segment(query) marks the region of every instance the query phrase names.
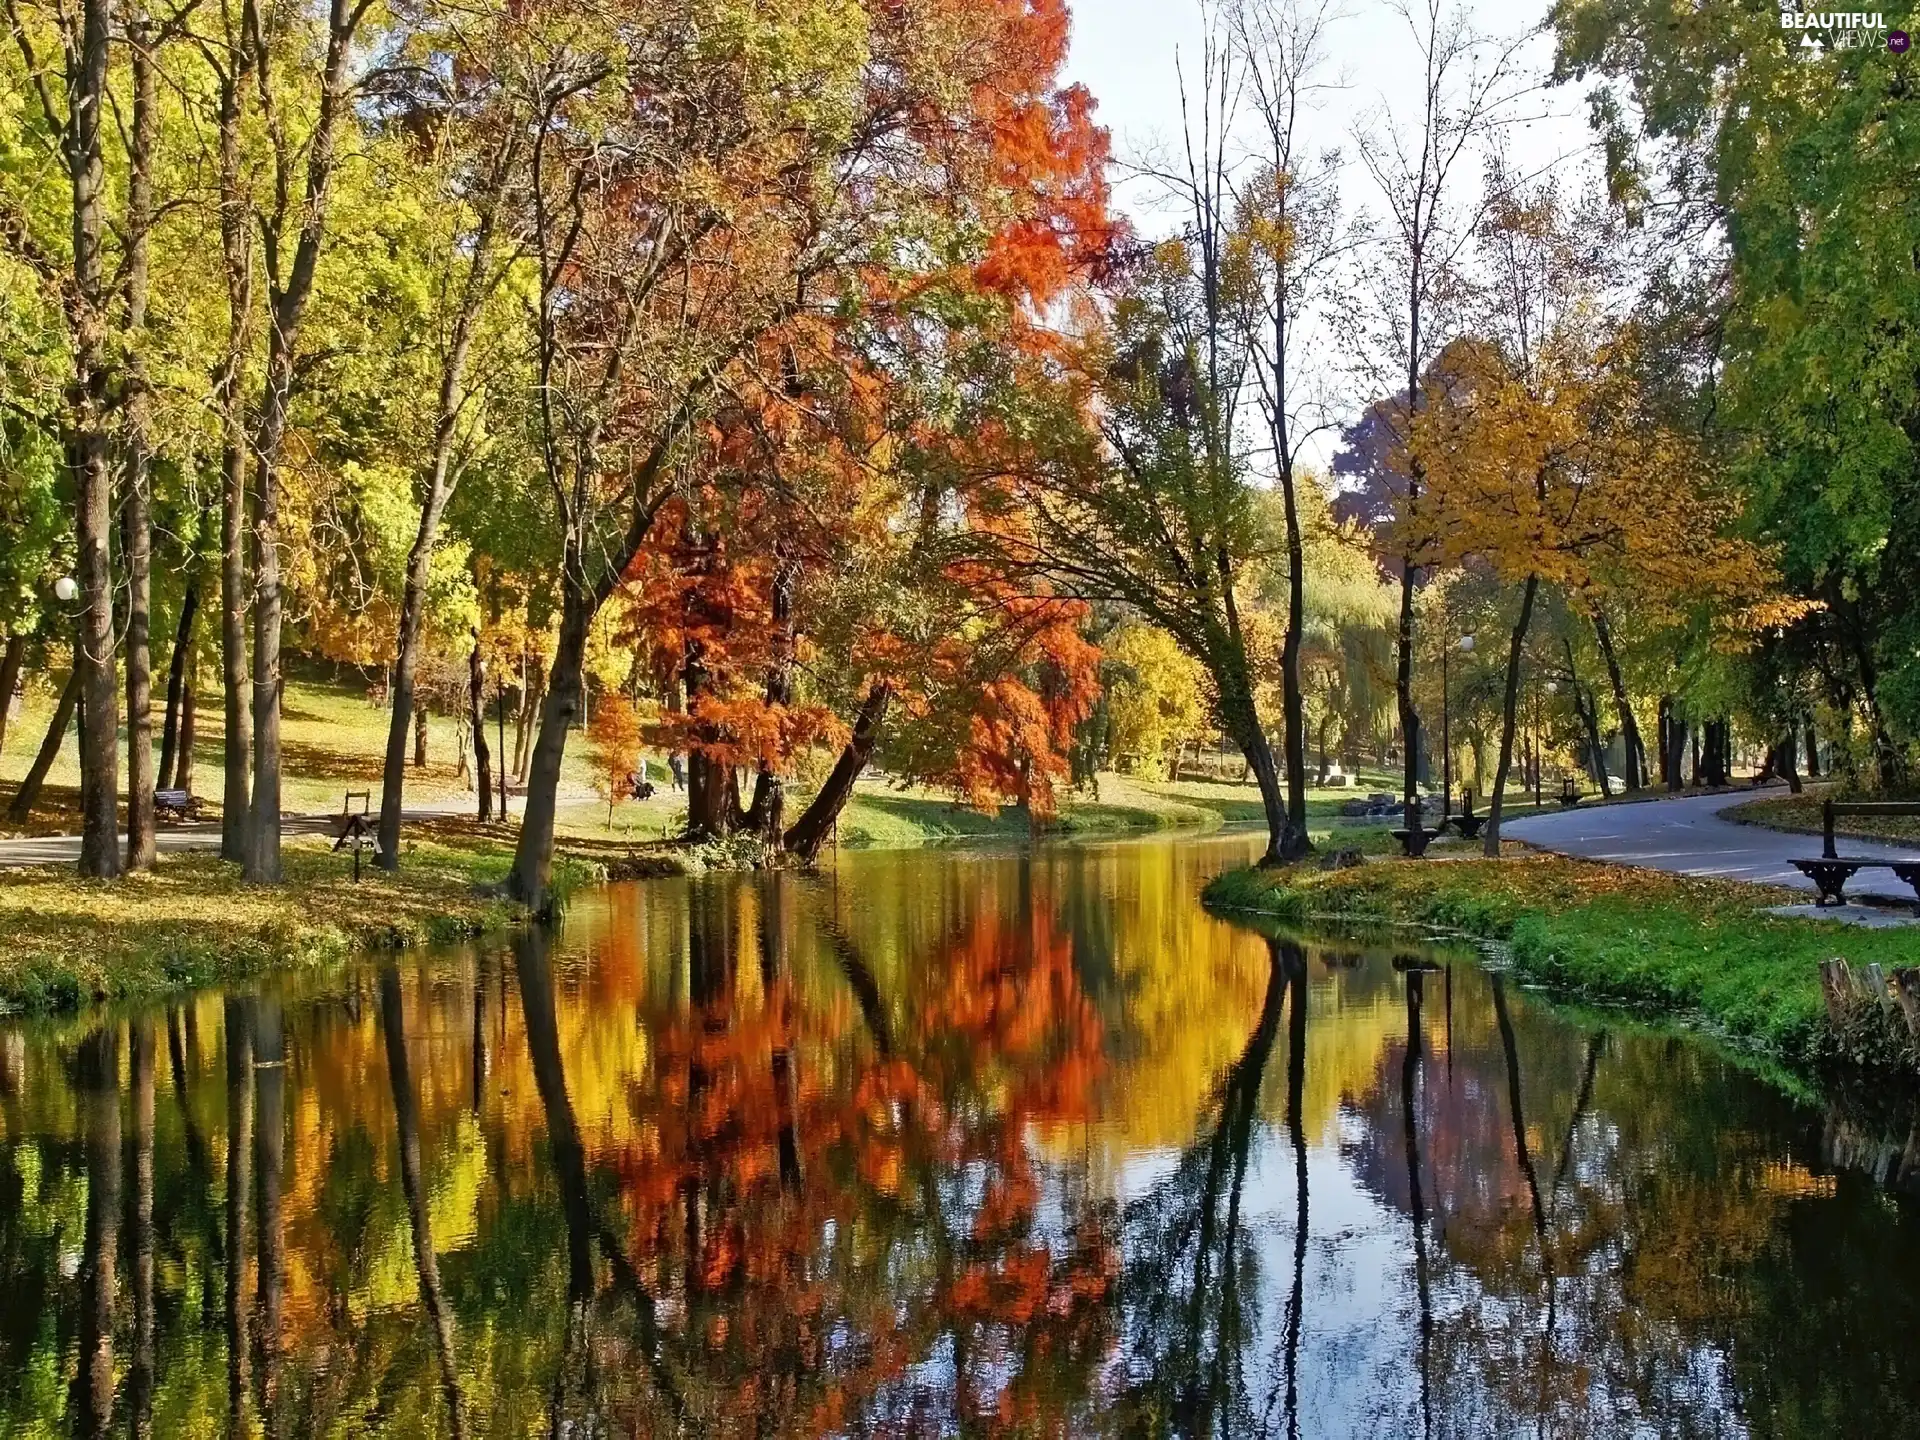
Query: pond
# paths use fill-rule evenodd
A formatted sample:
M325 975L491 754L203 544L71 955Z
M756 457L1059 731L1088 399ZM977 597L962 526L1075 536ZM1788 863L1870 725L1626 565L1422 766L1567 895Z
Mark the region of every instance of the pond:
M826 876L735 876L624 885L577 903L560 932L487 948L412 956L124 1013L22 1023L0 1031L0 1432L455 1434L1889 1435L1920 1430L1920 1136L1909 1108L1790 1096L1698 1041L1546 1005L1461 951L1257 931L1205 915L1195 898L1207 877L1254 854L1254 841L1230 837L974 854L856 854Z

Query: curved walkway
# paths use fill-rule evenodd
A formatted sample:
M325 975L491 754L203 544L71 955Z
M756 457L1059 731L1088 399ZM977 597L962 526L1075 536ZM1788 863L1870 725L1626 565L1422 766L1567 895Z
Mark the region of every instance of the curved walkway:
M1818 888L1790 862L1820 855L1821 837L1777 831L1720 818L1720 813L1755 797L1746 793L1723 793L1644 802L1586 806L1507 821L1502 832L1509 838L1568 855L1658 869L1683 874L1789 887L1813 894ZM1913 904L1915 893L1886 870L1862 870L1847 887L1849 897ZM1903 847L1842 838L1838 847L1843 855L1880 859L1914 858L1920 847Z

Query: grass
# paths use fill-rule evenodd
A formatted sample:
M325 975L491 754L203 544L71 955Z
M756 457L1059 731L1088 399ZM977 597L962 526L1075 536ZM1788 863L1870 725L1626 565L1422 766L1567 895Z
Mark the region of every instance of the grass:
M408 947L498 931L525 920L523 909L485 891L506 875L511 849L492 840L414 842L394 876L368 867L356 886L349 862L320 843L289 843L284 851L285 885L268 888L241 885L236 869L211 854L165 855L155 871L116 882L83 882L64 867L0 872L0 928L10 939L0 962L0 1010L67 1008L91 1000L116 1000L239 980L267 971L330 963L358 950ZM592 868L575 859L556 863L555 886L563 890L594 878Z
M1823 829L1822 809L1824 794L1804 793L1800 795L1770 796L1754 800L1721 812L1723 819L1794 833L1821 834ZM1906 843L1920 847L1920 816L1843 816L1836 816L1836 836L1897 844Z
M1699 1021L1742 1048L1808 1069L1849 1052L1828 1021L1817 967L1830 955L1893 969L1917 958L1914 930L1876 930L1765 914L1764 907L1803 899L1794 892L1546 856L1494 860L1390 862L1331 872L1304 869L1229 872L1211 883L1203 897L1212 909L1258 913L1297 923L1336 917L1351 922L1417 923L1507 942L1518 974L1562 993Z

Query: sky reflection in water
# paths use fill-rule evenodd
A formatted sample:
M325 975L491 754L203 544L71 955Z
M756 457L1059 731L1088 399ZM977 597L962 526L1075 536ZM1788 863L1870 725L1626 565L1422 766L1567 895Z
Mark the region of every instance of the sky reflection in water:
M0 1032L0 1433L1495 1435L1890 1435L1920 1429L1920 1369L1905 1359L1920 1318L1920 1133L1900 1105L1794 1101L1696 1043L1547 1007L1461 955L1256 933L1201 913L1199 884L1253 848L1226 840L1051 849L1035 856L853 855L835 877L731 877L624 887L577 909L559 937L378 965L113 1016L21 1025Z

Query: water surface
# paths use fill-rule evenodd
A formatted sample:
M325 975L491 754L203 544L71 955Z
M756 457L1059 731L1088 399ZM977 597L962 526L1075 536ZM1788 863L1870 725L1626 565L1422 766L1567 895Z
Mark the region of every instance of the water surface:
M1549 1007L1459 951L1260 933L1203 914L1199 886L1254 845L1232 838L970 854L848 855L834 876L726 877L617 887L576 907L559 935L369 965L146 1009L0 1029L0 1434L811 1435L1891 1435L1920 1432L1920 1133L1900 1106L1794 1100L1697 1042Z

